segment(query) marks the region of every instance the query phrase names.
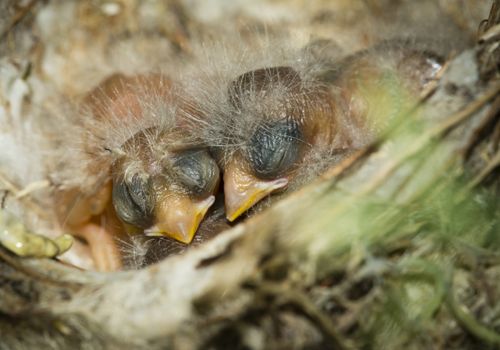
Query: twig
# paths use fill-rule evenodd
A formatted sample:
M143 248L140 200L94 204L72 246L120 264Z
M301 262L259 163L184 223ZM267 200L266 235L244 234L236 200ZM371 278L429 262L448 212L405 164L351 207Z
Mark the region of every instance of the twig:
M469 159L475 146L476 146L490 133L494 132L494 125L498 123L500 119L500 95L493 102L491 107L488 112L487 116L486 116L476 130L472 135L465 148L464 155L465 160Z
M13 268L18 272L30 277L32 281L37 281L46 285L68 288L76 291L81 290L84 284L89 285L102 283L109 280L109 276L105 273L81 271L72 266L70 267L65 265L60 262L53 259L30 259L20 258L6 249L0 246L0 261L5 263Z
M39 181L33 182L18 192L15 196L15 198L19 199L24 197L35 191L46 188L50 186L50 182L47 180L43 180Z
M1 173L0 174L0 183L2 183L6 190L13 193L17 194L19 191L18 187L8 179Z
M500 23L500 0L494 0L487 20L483 20L480 24L478 31L479 50L477 56L480 63L480 76L486 80L492 76L498 76L499 71L498 61L499 63L500 49L500 35L498 26Z
M494 151L498 150L500 147L499 148L500 142L500 123L496 123L498 124L495 127L493 132L492 133L492 139L490 149L492 149Z
M348 313L340 317L338 323L338 328L342 330L342 331L346 331L353 327L359 321L362 316L363 312L365 312L369 306L371 306L376 300L380 293L380 288L374 288L374 290L370 293L358 303L349 303L348 307L349 311Z
M495 154L495 155L483 170L468 184L468 188L471 189L475 187L481 183L488 175L498 167L500 166L500 151Z
M21 193L25 191L20 189L17 185L12 182L5 176L0 171L0 182L4 187L3 189L12 194L18 199L22 201L26 206L34 212L41 217L44 217L46 213L44 211L41 207L30 198L24 196L28 193ZM25 190L29 188L28 186Z
M267 282L259 282L257 287L258 292L275 297L279 304L283 306L288 305L296 307L299 311L316 325L321 332L334 347L338 349L354 349L353 344L343 337L335 326L330 318L326 315L303 293L297 290L291 289L286 286L276 284Z
M481 324L472 316L466 311L463 308L456 300L453 291L452 274L451 272L446 285L446 304L452 315L461 326L463 328L473 336L486 343L491 345L500 346L500 334L491 329L488 328Z
M485 36L488 31L496 25L500 23L500 0L494 0L494 2L492 5L488 18L482 22L481 23L478 31L479 37L480 35L480 40Z
M479 37L479 43L482 44L488 44L486 43L494 42L500 40L500 24L496 24L496 25L492 27L489 29Z
M417 104L413 109L414 110L424 102L431 96L432 96L437 89L439 85L440 80L447 71L449 67L450 63L450 62L453 57L449 57L447 61L445 62L425 89L421 92L419 100Z

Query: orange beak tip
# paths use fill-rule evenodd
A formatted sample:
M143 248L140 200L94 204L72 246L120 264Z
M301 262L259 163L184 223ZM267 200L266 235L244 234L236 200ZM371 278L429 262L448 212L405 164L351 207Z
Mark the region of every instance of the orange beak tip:
M178 211L178 215L168 217L151 228L145 231L145 236L165 236L185 244L190 244L194 238L197 230L206 213L215 201L215 196L212 195L201 201L195 202L189 201L188 205L182 209Z
M285 188L289 182L287 178L281 178L271 181L263 181L255 182L250 190L241 193L227 189L226 194L226 217L228 221L232 222L234 221L245 212L266 196L279 189Z
M194 237L194 234L190 236L173 235L169 237L171 237L175 239L175 240L179 242L187 245L191 243Z
M241 214L235 215L237 214L233 214L231 215L227 214L226 217L226 219L230 222L232 222L236 220Z

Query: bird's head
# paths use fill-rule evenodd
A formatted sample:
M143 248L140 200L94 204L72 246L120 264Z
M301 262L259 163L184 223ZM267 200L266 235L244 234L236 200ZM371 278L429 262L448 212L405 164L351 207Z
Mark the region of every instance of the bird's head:
M217 165L206 149L192 146L181 146L175 141L183 138L177 131L161 132L155 128L150 128L137 133L121 147L122 155L114 162L112 171L113 183L112 199L115 210L119 218L129 225L142 230L148 235L155 236L164 235L186 244L191 242L201 221L214 201L219 182L219 170Z
M302 167L309 151L320 143L328 143L332 136L332 123L325 120L332 118L331 105L326 97L327 91L319 86L304 81L296 70L287 66L280 66L254 70L240 75L229 84L227 93L229 110L227 114L224 139L231 140L230 146L220 149L219 155L224 171L224 189L227 220L233 221L262 199L272 193L282 191L293 185L298 171Z

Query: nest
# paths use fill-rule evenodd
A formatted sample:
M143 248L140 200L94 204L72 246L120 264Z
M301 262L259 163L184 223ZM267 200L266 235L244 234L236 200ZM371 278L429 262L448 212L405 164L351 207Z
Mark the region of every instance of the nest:
M95 349L126 348L164 348L307 349L403 348L468 349L500 347L500 279L498 182L500 125L499 36L500 2L495 1L488 19L481 24L477 41L450 56L441 75L402 118L375 142L336 165L317 180L202 245L140 270L111 273L85 272L52 259L25 259L0 247L0 348L84 348ZM217 24L198 19L199 7L188 9L172 1L158 6L170 16L160 31L169 42L172 55L182 56L189 52L189 39L192 33ZM16 42L32 27L33 16L49 5L31 1L8 18L2 36ZM159 28L145 28L145 23L125 17L126 31L114 16L113 36L141 29L141 35L157 35ZM78 4L87 30L97 36L102 20L90 5ZM309 26L318 34L334 10L319 1ZM364 2L374 20L403 5L396 1ZM424 0L420 6L438 6L466 33L470 22L451 7ZM124 14L141 7L135 2L98 4L112 13L111 5L121 6ZM360 23L362 14L352 5L352 23ZM12 192L17 186L2 177L3 188ZM29 57L36 54L19 46L18 52ZM250 5L245 20L256 22ZM25 201L20 210L29 214L31 206ZM279 36L283 23L271 28Z

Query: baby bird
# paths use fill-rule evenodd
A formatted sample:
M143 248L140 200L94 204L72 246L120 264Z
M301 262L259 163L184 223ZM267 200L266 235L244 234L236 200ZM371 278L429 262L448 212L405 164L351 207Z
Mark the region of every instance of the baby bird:
M181 114L172 83L162 75L150 75L127 77L118 73L106 79L83 100L83 124L79 131L84 134L79 144L81 164L79 170L83 175L74 180L64 179L57 194L57 209L62 223L72 232L83 237L89 244L99 270L116 270L122 265L115 239L125 233L144 233L148 235L164 235L186 244L191 242L199 225L208 209L214 202L219 180L219 168L205 149L182 127Z
M339 61L317 57L304 50L283 56L283 65L266 66L249 70L216 83L224 88L214 87L212 95L206 94L201 113L206 117L199 121L205 131L205 142L211 146L223 171L226 216L229 221L233 221L261 200L272 193L293 189L309 180L350 153L368 144L403 110L404 102L408 96L417 96L440 67L439 61L435 56L394 43L387 43ZM262 60L273 64L274 60Z
M259 69L244 73L231 82L228 87L228 99L232 110L228 115L228 126L231 130L240 129L239 136L243 138L236 142L242 145L229 154L223 154L224 186L226 214L229 221L233 221L259 201L273 192L285 189L292 184L312 147L334 145L339 152L351 146L350 141L343 132L335 132L343 128L335 118L334 106L328 95L329 91L320 85L311 85L301 77L297 70L289 66L279 66Z

